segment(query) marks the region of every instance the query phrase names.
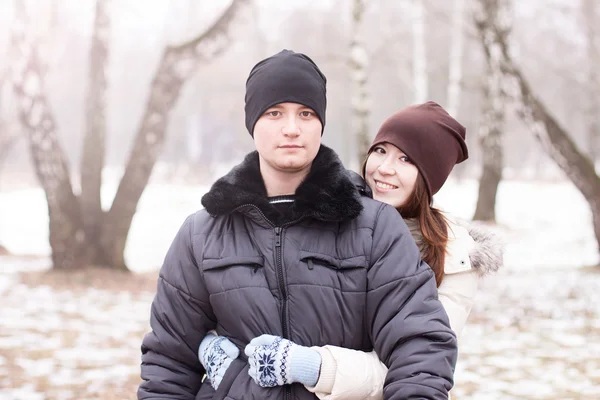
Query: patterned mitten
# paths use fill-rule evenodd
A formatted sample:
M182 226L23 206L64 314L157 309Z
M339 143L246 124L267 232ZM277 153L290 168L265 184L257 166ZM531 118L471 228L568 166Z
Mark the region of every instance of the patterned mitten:
M318 380L321 364L321 354L313 349L295 344L289 340L277 336L263 335L253 339L245 348L245 353L248 357L249 368L249 374L258 385L264 387L272 387L297 382L309 386L315 386Z
M200 345L198 353L199 359L206 371L207 379L216 391L224 376L227 369L233 360L239 356L239 349L233 343L223 336L219 336L209 333L203 340Z

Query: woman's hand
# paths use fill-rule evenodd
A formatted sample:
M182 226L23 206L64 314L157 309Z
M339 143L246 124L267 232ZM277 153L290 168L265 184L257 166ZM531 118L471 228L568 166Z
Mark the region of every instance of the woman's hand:
M207 377L212 387L216 390L221 382L229 365L239 356L239 349L233 343L223 336L219 336L209 333L203 340L200 345L198 354L200 361L205 368Z
M245 348L245 353L248 357L248 362L250 366L249 374L260 387L269 387L280 386L297 382L309 386L314 386L318 380L321 363L321 356L319 352L308 347L298 345L288 340L277 336L263 335L252 340Z

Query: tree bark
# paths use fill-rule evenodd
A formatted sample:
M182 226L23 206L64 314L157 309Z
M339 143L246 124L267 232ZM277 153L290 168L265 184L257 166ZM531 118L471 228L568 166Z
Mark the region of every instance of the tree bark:
M50 241L54 268L74 268L86 266L90 263L120 269L127 269L124 258L125 245L137 204L147 183L153 166L162 148L169 114L177 99L183 85L201 62L210 60L224 51L229 45L231 27L240 20L241 8L250 0L234 0L219 19L206 32L180 46L167 46L153 81L146 109L125 172L110 210L104 214L100 205L101 173L104 160L105 122L104 108L106 85L105 71L108 53L107 40L108 18L103 0L98 0L90 63L90 86L87 109L88 115L82 170L82 192L86 200L82 202L73 194L67 160L56 135L56 124L43 89L43 75L35 41L27 41L25 33L27 19L23 2L18 2L11 47L20 53L19 61L14 63L14 91L19 101L20 118L28 133L36 173L46 194L50 220ZM86 212L85 224L81 213Z
M147 184L153 168L163 146L169 114L178 99L183 84L195 71L201 62L211 60L227 49L231 41L231 31L242 17L244 8L249 5L249 0L233 0L230 5L216 22L202 34L190 41L177 46L168 46L164 52L157 71L153 80L145 111L125 169L124 175L120 183L113 203L104 220L104 225L102 230L101 245L107 263L118 268L126 268L124 260L124 251L129 230L140 198Z
M483 166L482 173L479 182L478 199L473 219L483 221L496 222L496 212L495 214L498 186L502 179L503 153L502 155L501 133L499 130L490 127L481 129L490 129L488 133L480 137L479 141L482 149L483 161L482 159Z
M44 94L42 74L36 43L26 39L26 13L22 1L15 2L16 8L11 45L14 50L21 53L20 59L13 63L13 89L18 100L19 116L28 136L29 146L37 176L45 192L48 205L49 219L49 239L52 250L52 259L54 267L58 269L73 269L86 264L85 254L82 250L85 237L78 201L72 190L66 156L58 141L56 123L51 112L47 98Z
M498 187L502 179L503 156L502 137L502 130L504 126L505 118L505 112L502 98L498 98L502 93L495 93L489 84L485 89L485 108L483 114L483 120L479 130L479 141L482 151L482 174L479 181L478 198L476 208L473 219L483 221L496 222L496 204ZM488 75L488 80L492 81L496 79Z
M588 122L587 133L587 141L588 153L594 164L598 161L598 156L600 141L600 40L600 34L598 25L600 22L597 0L582 0L582 12L584 19L587 53L588 57L587 102L587 118Z
M479 141L482 151L482 173L479 183L478 201L473 219L485 221L495 222L496 218L495 210L498 187L502 178L503 158L502 133L505 123L506 105L507 101L503 87L505 79L502 69L502 50L499 43L506 40L510 33L511 29L510 0L493 0L487 2L485 13L481 12L475 14L475 22L485 56L487 68L486 78L484 88L484 106L482 122L479 131Z
M2 122L4 121L0 121L0 178L1 176L2 169L10 152L20 137Z
M353 0L352 19L352 38L350 44L349 64L350 68L352 84L352 111L354 136L357 140L357 155L356 159L359 167L366 156L371 142L369 128L370 100L367 85L367 79L369 57L364 44L363 31L363 22L365 6L364 0Z
M7 124L2 115L1 115L4 105L4 100L2 96L5 86L9 84L9 80L8 71L3 71L0 74L0 172L12 148L16 143L19 138L19 136L14 128L13 130L12 124Z
M544 149L565 173L582 194L590 206L592 212L593 226L597 243L600 250L600 179L595 172L592 161L579 150L567 132L553 116L545 105L535 94L532 90L529 83L519 67L515 64L509 51L508 38L499 41L502 54L502 71L511 81L506 87L510 92L506 93L516 100L517 112L533 133ZM499 0L479 0L479 5L485 14L487 3ZM496 37L501 37L501 27L493 26Z
M81 163L81 195L80 200L87 246L91 263L95 265L108 265L102 256L102 252L96 244L100 243L103 215L101 200L102 174L105 156L106 124L106 101L107 85L106 72L108 61L108 53L109 17L107 12L108 0L96 0L94 25L91 43L89 62L89 78L86 105L86 131L84 139Z

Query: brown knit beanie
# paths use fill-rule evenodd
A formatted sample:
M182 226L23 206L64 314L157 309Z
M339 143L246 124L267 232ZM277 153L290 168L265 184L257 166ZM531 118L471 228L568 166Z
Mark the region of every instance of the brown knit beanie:
M376 145L386 142L395 146L405 153L424 178L430 198L440 190L455 165L468 158L468 149L465 141L466 129L452 117L437 103L430 101L423 104L409 106L395 113L385 121L379 130L370 148L369 153Z

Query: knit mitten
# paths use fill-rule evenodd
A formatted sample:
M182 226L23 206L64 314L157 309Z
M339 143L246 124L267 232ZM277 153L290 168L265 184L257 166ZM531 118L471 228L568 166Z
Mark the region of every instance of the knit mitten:
M233 343L223 336L219 336L209 333L203 340L200 345L198 353L199 359L206 371L207 378L214 389L217 390L224 376L227 369L233 360L239 356L239 349Z
M313 349L295 344L289 340L277 336L263 335L252 340L245 348L245 353L248 357L249 368L249 374L260 387L272 387L297 382L309 386L314 386L318 381L321 363L321 354Z

